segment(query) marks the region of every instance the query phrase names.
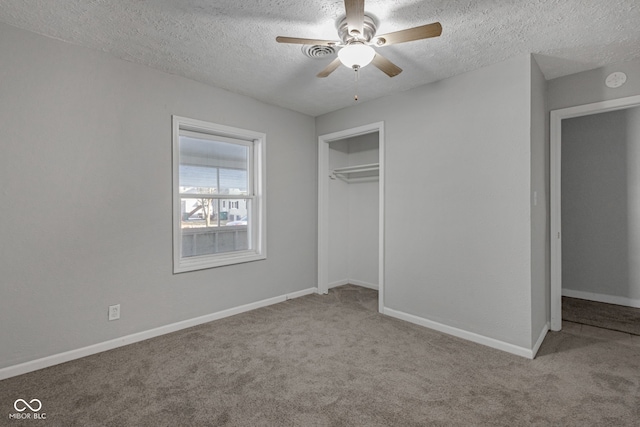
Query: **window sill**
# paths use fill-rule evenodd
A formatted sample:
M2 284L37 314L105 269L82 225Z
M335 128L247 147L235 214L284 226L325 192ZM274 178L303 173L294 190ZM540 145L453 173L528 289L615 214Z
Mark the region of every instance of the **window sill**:
M257 261L266 259L266 254L260 254L253 251L243 251L224 254L210 255L189 257L181 260L179 264L174 267L174 274L211 268L215 268L224 266Z

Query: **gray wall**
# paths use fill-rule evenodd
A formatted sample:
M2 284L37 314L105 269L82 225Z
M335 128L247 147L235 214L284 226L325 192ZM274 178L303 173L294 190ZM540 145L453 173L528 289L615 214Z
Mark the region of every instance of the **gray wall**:
M412 227L386 216L386 251L385 305L390 308L526 348L532 348L532 276L531 183L532 69L530 56L524 55L508 61L398 94L318 117L315 125L320 135L379 121L385 121L386 163L386 211L411 200ZM533 309L544 310L536 304ZM539 82L534 88L541 91Z
M532 262L531 291L532 313L532 341L534 345L550 318L550 227L549 170L549 116L546 109L547 95L546 80L534 59L531 63L531 193L531 257Z
M548 81L548 109L553 110L608 100L617 99L640 94L640 61L619 63L555 79ZM621 71L626 73L628 78L626 83L618 88L608 88L605 84L606 78L611 72Z
M562 126L562 251L562 284L564 289L640 300L640 268L637 261L640 257L640 107L563 120Z
M317 256L317 151L313 118L115 58L0 24L0 165L0 368L295 291L316 286ZM174 114L267 133L267 206L268 260L182 274L172 275L171 115ZM107 322L107 305L121 303L121 320Z

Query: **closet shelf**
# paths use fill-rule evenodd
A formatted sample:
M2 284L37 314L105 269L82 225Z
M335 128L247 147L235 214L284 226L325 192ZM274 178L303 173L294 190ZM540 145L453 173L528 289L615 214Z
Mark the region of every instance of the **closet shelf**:
M357 165L333 169L330 175L331 179L339 178L347 182L367 181L379 178L378 177L379 171L379 163Z

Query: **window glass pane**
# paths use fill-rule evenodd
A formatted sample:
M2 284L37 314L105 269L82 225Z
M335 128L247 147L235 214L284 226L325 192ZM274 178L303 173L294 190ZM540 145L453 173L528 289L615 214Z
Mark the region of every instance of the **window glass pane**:
M249 208L249 200L245 199L223 200L223 205L227 206L221 208L221 216L226 218L226 222L221 222L221 225L238 227L242 227L246 228L248 224Z
M179 187L181 193L202 194L231 194L235 195L248 194L248 185L249 147L246 145L181 135L180 142Z
M220 194L239 195L246 195L248 190L247 183L247 171L245 170L220 168Z
M205 199L199 198L181 198L181 209L182 257L189 257L245 250L250 249L248 230L250 200L245 199L235 200Z
M180 193L200 194L217 194L218 184L218 177L217 179L218 168L205 166L190 165L180 164L179 169L179 189Z
M215 199L195 198L181 198L181 228L201 228L218 226L219 201Z

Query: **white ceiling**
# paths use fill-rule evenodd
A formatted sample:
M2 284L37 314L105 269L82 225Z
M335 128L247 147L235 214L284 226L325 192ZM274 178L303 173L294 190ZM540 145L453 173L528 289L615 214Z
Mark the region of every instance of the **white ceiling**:
M303 55L300 45L277 44L275 39L277 35L337 40L336 21L344 16L343 0L0 0L0 21L44 35L107 52L117 57L249 96L267 102L314 116L353 105L354 72L342 66L324 80L314 76L334 58L311 59ZM362 69L359 84L360 102L402 91L501 61L520 54L534 53L547 80L613 63L640 59L640 0L366 0L365 11L378 21L378 35L438 21L443 25L442 37L379 48L379 52L405 70L398 76L390 78L372 66Z

